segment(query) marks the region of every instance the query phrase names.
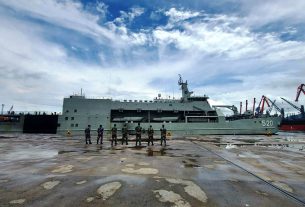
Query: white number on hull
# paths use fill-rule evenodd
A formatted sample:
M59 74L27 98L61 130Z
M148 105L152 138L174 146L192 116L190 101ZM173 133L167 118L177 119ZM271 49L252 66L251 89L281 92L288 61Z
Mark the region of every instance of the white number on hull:
M273 126L273 121L271 120L262 120L262 126L265 127L269 127Z

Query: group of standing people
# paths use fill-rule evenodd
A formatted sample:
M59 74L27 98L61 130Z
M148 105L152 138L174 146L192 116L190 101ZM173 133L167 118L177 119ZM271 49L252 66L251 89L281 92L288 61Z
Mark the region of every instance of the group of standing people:
M136 139L136 146L141 146L141 143L143 130L139 122L136 128L135 127ZM124 143L128 146L128 129L126 124L124 124L122 128L122 146ZM111 146L113 146L113 144L117 145L117 128L115 123L111 130ZM154 130L150 124L150 126L147 130L148 138L148 146L151 145L149 144L154 145ZM97 130L98 137L97 135L97 144L103 144L103 137L104 129L101 124ZM166 139L167 131L163 124L161 130L160 128L161 136L161 146L163 146L163 141L165 146L166 146ZM87 144L92 144L91 140L90 129L90 125L88 125L88 126L85 130L86 145Z

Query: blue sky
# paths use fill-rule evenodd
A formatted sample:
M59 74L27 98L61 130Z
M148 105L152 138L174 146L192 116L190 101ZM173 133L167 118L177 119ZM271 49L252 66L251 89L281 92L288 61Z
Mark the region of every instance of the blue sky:
M29 110L61 111L63 98L73 93L79 93L82 87L87 97L111 97L115 99L153 99L159 92L164 97L173 96L177 98L181 95L177 85L178 73L190 82L190 88L197 95L208 94L211 99L211 103L239 105L239 101L252 100L254 96L258 99L263 95L277 99L281 106L280 96L294 101L297 86L305 82L305 12L305 0L296 0L292 2L281 0L259 0L247 1L239 0L149 1L122 1L108 0L104 1L52 0L45 1L41 0L0 0L0 80L1 86L0 93L1 101L7 109L13 104L16 111ZM305 103L305 97L301 97L300 101Z

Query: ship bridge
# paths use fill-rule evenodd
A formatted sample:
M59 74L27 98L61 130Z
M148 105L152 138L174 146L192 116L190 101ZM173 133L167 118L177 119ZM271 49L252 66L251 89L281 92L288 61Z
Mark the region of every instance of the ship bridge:
M206 101L210 98L209 97L205 95L203 96L191 96L193 93L193 91L189 91L188 86L188 84L187 79L184 83L181 76L179 73L179 77L178 84L179 85L181 86L182 94L181 100L182 102L195 101Z

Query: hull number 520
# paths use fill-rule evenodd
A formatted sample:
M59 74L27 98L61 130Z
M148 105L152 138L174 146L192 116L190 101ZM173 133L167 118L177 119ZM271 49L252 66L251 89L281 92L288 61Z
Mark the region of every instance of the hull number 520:
M261 122L263 127L269 127L273 126L273 121L271 120L262 120L262 122Z

